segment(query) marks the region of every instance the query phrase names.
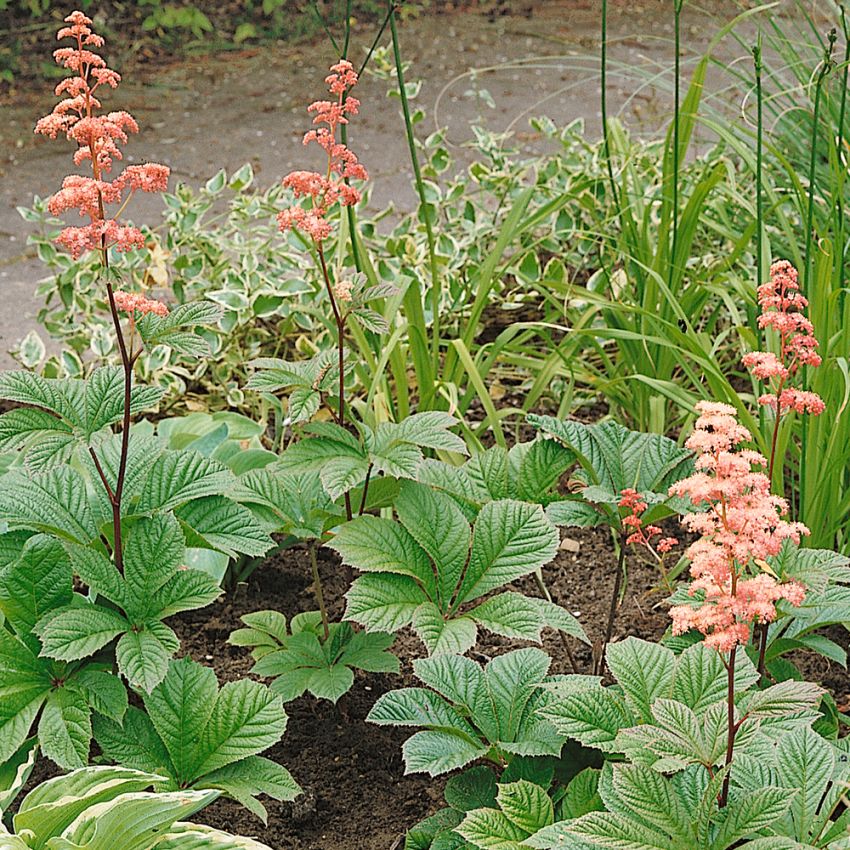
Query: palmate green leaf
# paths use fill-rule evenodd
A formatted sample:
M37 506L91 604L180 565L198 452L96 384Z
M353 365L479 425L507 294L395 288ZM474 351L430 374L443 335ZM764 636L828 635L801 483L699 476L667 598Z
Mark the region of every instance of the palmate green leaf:
M50 612L37 623L34 630L40 637L42 644L42 655L62 661L75 661L92 655L131 627L128 621L118 612L93 603L69 606Z
M651 768L635 764L614 765L612 781L613 796L603 793L602 798L609 809L624 815L636 817L662 831L684 846L696 845L696 839L692 827L692 814L683 805L669 780Z
M669 838L634 820L621 815L607 812L591 812L573 821L556 823L526 842L529 846L537 848L573 848L575 839L579 841L578 847L582 850L586 847L603 848L610 850L673 850Z
M116 721L95 715L93 722L93 730L95 739L106 757L128 768L159 774L164 784L175 772L169 754L148 715L141 709L131 706L127 711L122 725Z
M29 408L17 408L0 415L0 449L9 450L18 448L24 444L51 437L61 436L75 440L71 427L68 423L60 419L55 415L44 410Z
M814 822L835 768L835 754L832 747L810 728L806 727L783 736L776 749L776 772L779 785L792 789L798 789L791 803L791 814L794 826L794 837L808 839Z
M427 411L408 416L399 423L385 423L379 426L378 435L385 429L392 435L392 439L431 449L448 451L464 455L469 454L466 445L462 438L452 433L449 429L457 425L458 421L453 415L440 411Z
M424 819L409 829L405 837L404 850L467 850L470 846L464 839L452 831L462 821L462 814L454 809L450 808L444 808L439 810L433 815Z
M727 688L727 674L719 653L699 642L685 650L678 658L673 685L672 698L689 706L696 712L701 712L709 706L725 699ZM736 658L735 680L736 690L741 693L757 682L759 677L755 667L745 653L737 653Z
M417 483L404 482L395 503L395 507L400 523L437 567L436 594L431 599L446 611L469 558L471 535L469 524L459 507L448 495ZM425 557L419 576L424 577L430 574L431 568ZM431 589L427 582L426 588Z
M708 850L726 850L742 838L755 837L759 830L771 825L789 809L795 797L795 788L768 787L732 795L723 811L724 818Z
M96 711L105 716L120 722L123 718L128 706L128 697L126 689L119 677L108 671L97 669L93 666L86 666L74 672L67 682L67 687L81 694L87 703Z
M552 801L543 787L526 780L504 784L498 786L497 802L505 817L513 824L527 834L532 834L554 822L554 813Z
M492 659L485 668L484 674L486 683L495 707L500 741L509 742L517 740L527 705L537 693L537 687L547 674L551 661L548 655L541 650L533 648L525 648L510 652Z
M289 394L288 405L288 412L290 420L294 424L301 422L308 421L318 411L321 404L321 394L311 387L297 387Z
M369 461L363 457L340 456L328 459L323 464L320 471L320 477L324 487L332 499L338 499L345 493L364 482L369 471Z
M469 616L485 629L504 636L540 642L542 629L547 626L559 629L587 643L588 639L581 626L574 616L564 609L545 600L528 597L512 591L507 591L490 598L469 612Z
M43 434L33 441L24 451L24 464L26 469L33 472L43 472L71 461L74 455L74 451L79 445L78 439L72 434L55 432Z
M529 832L516 825L502 811L484 808L467 813L460 825L455 830L475 847L481 850L523 850L521 842L529 836Z
M605 521L605 514L594 506L582 499L565 499L552 502L546 507L546 514L550 521L559 526L588 528L593 527Z
M235 483L235 478L228 468L218 462L192 451L166 451L154 461L140 492L137 510L144 513L157 510L164 511L175 508L193 499L226 493Z
M465 766L486 754L489 748L451 729L430 729L418 732L406 740L402 748L405 765L405 774L424 772L433 777Z
M418 607L428 599L420 585L410 576L391 574L383 574L371 575L367 574L356 579L345 596L346 600L345 619L354 621L364 626L368 631L395 632L404 626L410 624Z
M301 793L301 789L286 768L266 758L259 756L251 756L206 775L203 780L202 785L207 788L219 788L238 801L266 824L267 818L266 808L256 799L261 793L280 801L291 801Z
M54 413L72 427L83 427L84 409L80 403L81 394L78 390L83 381L76 381L47 379L34 372L19 370L8 370L0 374L0 397L6 400L35 406Z
M286 728L286 715L280 698L258 683L246 680L226 683L221 689L199 744L199 766L195 769L199 776L268 749L280 740Z
M99 551L86 546L69 543L66 548L71 558L74 571L85 585L94 593L107 599L115 604L123 607L127 601L127 591L124 579L110 560Z
M690 474L692 467L691 452L676 445L674 441L660 435L632 431L610 420L589 425L570 420L559 420L553 417L529 414L526 419L544 434L559 441L574 452L588 478L587 483L600 485L616 496L625 488L633 488L642 493L667 493L670 485Z
M759 691L753 692L746 702L745 709L747 715L752 718L782 717L798 712L816 708L821 698L825 692L823 688L813 683L788 680Z
M624 701L610 690L598 687L592 689L567 695L541 708L539 713L561 733L580 742L585 746L600 749L604 752L616 751L615 740L622 729L632 726L635 720L627 708Z
M430 655L449 654L464 654L475 644L477 637L477 629L475 621L470 617L465 616L447 619L433 602L424 602L414 610L412 622L413 630L422 641Z
M198 759L197 743L201 738L211 715L218 693L218 683L213 669L192 663L188 658L172 662L165 678L145 699L145 705L152 723L169 754L177 783L182 786L190 783L195 779Z
M152 597L148 616L162 620L180 612L206 607L223 593L219 582L206 572L199 569L178 570Z
M256 557L265 554L274 544L273 540L250 510L224 496L211 496L192 501L178 509L177 516L191 531L213 547L217 548L233 557L240 553Z
M116 646L116 658L119 669L131 685L148 693L161 682L166 674L171 656L179 647L179 641L173 631L162 622L153 621L128 631L121 638Z
M41 473L28 475L16 470L9 472L4 480L4 486L0 491L0 512L11 528L27 528L48 533L72 542L87 543L99 535L88 501L86 484L78 472L68 466L61 466Z
M19 635L25 639L35 624L47 611L64 606L71 601L73 576L69 557L59 542L48 536L36 535L25 542L19 556L4 570L0 571L0 611Z
M106 366L95 369L85 383L85 392L84 401L85 417L83 425L83 433L86 440L90 440L93 435L104 427L120 420L124 414L124 379L123 370L119 367ZM162 388L134 384L131 388L130 414L133 415L156 406L163 394Z
M473 742L476 737L475 728L451 705L431 690L413 687L394 690L381 695L370 711L367 720L378 725L418 726L453 729Z
M163 777L121 767L91 766L43 781L24 798L13 820L15 831L21 834L28 831L37 837L27 845L35 850L39 850L50 836L57 835L69 826L85 809L94 804L112 799L122 794L145 790Z
M364 515L342 525L333 538L329 541L328 546L340 555L344 563L355 567L362 572L377 573L388 573L411 577L423 587L429 598L436 597L436 586L433 569L425 552L405 527L388 519Z
M488 767L482 765L471 768L458 775L453 776L447 781L444 792L445 800L453 809L463 812L467 812L480 808L496 808L496 799L498 787L493 771Z
M624 691L630 708L643 723L651 720L651 707L656 699L669 696L672 687L675 665L675 657L669 649L658 644L631 637L609 645L606 652L607 665Z
M168 513L161 513L155 516L142 518L132 528L126 539L124 550L124 578L126 586L126 607L130 618L143 618L151 609L153 595L173 576L183 562L185 551L185 540L179 525L174 516Z
M586 768L570 780L565 792L559 803L559 812L562 819L568 820L577 818L592 811L603 811L604 807L598 791L600 772L593 768Z
M92 733L90 708L82 696L66 688L61 688L51 692L45 701L38 724L38 738L43 754L48 758L65 768L80 768L87 764Z
M113 800L92 805L86 808L63 833L61 838L53 838L50 843L50 850L115 850L115 837L121 835L121 850L152 850L151 840L163 832L182 818L188 818L217 798L221 792L213 791L190 791L182 790L168 793L139 792L121 795Z
M455 605L471 601L511 581L537 570L554 558L559 541L557 530L546 518L541 507L509 500L499 500L483 506L474 527L473 540L468 566L457 591Z

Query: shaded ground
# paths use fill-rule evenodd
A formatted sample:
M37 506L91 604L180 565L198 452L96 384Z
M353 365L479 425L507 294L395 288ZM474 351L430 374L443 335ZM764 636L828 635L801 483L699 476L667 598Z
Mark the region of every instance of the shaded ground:
M599 132L598 36L599 0L505 0L493 12L435 13L405 20L399 32L411 79L424 81L417 104L427 110L420 134L445 125L460 162L469 161L462 145L471 138L470 122L480 121L497 130L513 130L524 149L533 149L537 138L529 131L528 118L547 113L559 126L583 117L592 136ZM142 131L126 148L128 162L152 160L170 164L175 179L198 183L223 166L231 171L250 159L262 185L272 184L295 166L305 167L305 152L299 142L306 125L305 105L321 95L325 70L335 57L328 41L296 47L283 43L150 69L140 68L109 98L108 108L127 108L137 116ZM14 209L55 191L72 164L70 143L33 137L32 126L54 103L50 84L43 83L39 91L21 92L4 109L5 120L0 125L0 178L4 189L0 206L0 366L11 364L6 352L33 326L38 305L32 291L45 272L26 245L28 227ZM624 109L633 128L655 129L668 119L672 22L668 3L658 0L610 0L611 112ZM351 127L350 141L372 174L373 204L411 207L410 165L395 100L386 100L386 83L368 77L361 86L362 113ZM731 18L732 1L711 3L713 19L687 4L683 20L684 66L703 49L721 22ZM155 198L135 198L129 215L139 221L157 223L161 206ZM352 58L363 57L375 33L362 27L354 33ZM657 74L660 87L638 85L636 79ZM44 33L43 53L46 58L54 46L51 34ZM475 93L483 87L493 99L494 109ZM730 57L746 54L744 48L729 43Z

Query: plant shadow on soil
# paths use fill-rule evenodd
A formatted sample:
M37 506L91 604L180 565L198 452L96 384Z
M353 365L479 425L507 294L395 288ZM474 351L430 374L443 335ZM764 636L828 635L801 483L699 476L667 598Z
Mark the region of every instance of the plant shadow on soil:
M403 846L405 830L441 807L444 780L420 775L405 776L400 747L413 730L378 727L364 721L379 694L414 683L411 661L425 653L414 634L404 631L393 646L402 663L401 676L357 673L354 687L336 706L305 696L288 704L289 726L282 742L266 754L288 767L305 791L293 804L265 801L270 815L267 828L232 800L220 800L198 816L203 821L236 833L255 836L277 850L394 850ZM310 584L310 570L306 550L289 549L272 556L253 575L249 583L205 610L185 614L173 621L187 655L213 667L222 682L246 676L252 664L248 651L225 643L230 633L240 626L240 615L272 607L289 616L315 607ZM553 563L544 568L544 577L554 600L577 615L594 642L603 636L616 560L608 531L570 529L563 535L578 545L578 551L561 550ZM657 640L669 624L657 570L634 555L628 559L628 585L618 613L615 640L632 635ZM841 704L850 696L850 678L845 670L813 656L797 660L807 677L825 684ZM320 570L334 618L341 616L347 576L333 553L321 551ZM483 632L470 656L481 662L517 646L518 642ZM547 630L543 646L553 659L552 673L571 672L558 636ZM583 672L591 668L591 649L572 640L574 655ZM530 595L538 594L533 579L517 581L513 587ZM832 637L847 646L847 633L837 629Z

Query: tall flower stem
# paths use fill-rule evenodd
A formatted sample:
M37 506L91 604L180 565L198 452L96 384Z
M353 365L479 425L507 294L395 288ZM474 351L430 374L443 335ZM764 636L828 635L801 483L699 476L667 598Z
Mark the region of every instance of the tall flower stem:
M763 254L763 200L762 196L763 166L763 106L762 73L763 69L761 47L761 33L759 39L752 49L756 90L757 120L756 149L756 235L757 255L756 259L757 277L757 286L764 282Z
M730 767L732 763L737 726L735 720L735 666L737 645L731 649L727 665L727 720L728 726L725 764L727 769L718 803L720 808L725 807L728 801L728 797L731 771Z
M605 665L605 651L612 638L617 609L622 585L622 581L625 567L626 541L628 535L624 529L620 533L617 569L611 599L605 635L595 667L595 675L601 675Z
M432 333L432 363L435 375L439 369L441 324L440 319L441 286L436 253L436 242L429 214L425 188L421 173L411 114L404 77L404 73L395 15L396 8L394 2L390 0L389 7L389 18L396 72L409 152L427 240L431 283ZM419 388L424 409L427 409L436 389L432 386Z
M337 352L339 379L338 388L338 399L337 424L341 427L345 427L345 350L344 345L346 317L341 311L335 297L321 241L316 241L316 246L324 281L329 298L337 330ZM345 496L346 517L350 520L353 515L350 494L346 491Z
M675 259L678 239L679 193L679 148L680 126L680 61L681 11L685 0L674 0L674 95L673 138L672 213L672 232L668 284L671 285L675 271Z

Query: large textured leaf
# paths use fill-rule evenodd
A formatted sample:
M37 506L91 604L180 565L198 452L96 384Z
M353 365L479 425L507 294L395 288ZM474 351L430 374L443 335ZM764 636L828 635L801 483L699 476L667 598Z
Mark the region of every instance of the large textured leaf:
M164 513L151 517L145 517L136 523L127 537L124 550L125 579L127 591L126 609L130 617L136 619L143 618L151 608L153 595L171 578L184 561L185 543L183 533L173 515Z
M7 450L15 449L26 443L52 437L63 436L74 440L70 425L57 418L55 415L44 410L29 408L17 408L0 415L0 448Z
M549 825L554 821L554 812L551 798L541 786L526 780L520 780L516 782L499 785L497 798L498 804L507 819L526 834L532 834Z
M442 727L455 729L471 740L475 738L475 731L468 721L454 708L441 697L432 691L422 688L403 688L384 693L376 702L368 714L367 721L381 725L417 726L438 728Z
M201 569L185 569L177 572L152 596L149 616L164 619L180 612L205 607L221 595L221 588L217 580Z
M272 547L274 542L250 510L223 496L211 496L191 501L178 510L179 519L212 546L233 557L240 553L255 557L262 555Z
M475 599L515 579L539 569L555 556L559 540L557 531L544 515L541 507L510 500L500 500L484 505L475 524L469 563L458 590L455 605Z
M495 708L499 729L499 741L511 742L517 739L526 708L530 700L537 692L537 686L547 674L551 660L547 654L541 650L533 648L525 648L510 652L492 659L485 668L485 679Z
M402 485L395 507L400 521L436 565L438 598L432 600L446 611L469 558L471 534L468 522L456 502L447 495L424 485L408 482Z
M725 699L727 688L727 673L719 653L700 642L685 650L678 659L673 684L672 697L699 712L711 705ZM757 671L745 653L737 653L735 676L736 691L742 692L757 682L759 678Z
M127 602L127 593L124 579L115 566L104 554L97 550L80 544L68 543L66 548L72 560L73 570L92 593L102 597L121 607L125 607Z
M130 627L128 621L116 611L94 604L87 604L61 609L55 613L49 613L35 628L42 641L42 654L58 660L72 661L88 657L96 652Z
M403 575L387 574L385 575L364 575L355 580L346 595L346 605L345 618L361 624L369 631L395 632L412 621L415 611L427 598L426 594L413 578Z
M470 611L469 615L481 626L491 631L504 636L540 642L542 629L547 626L556 628L574 636L587 643L588 640L581 626L573 615L559 606L541 599L527 597L512 591L508 591L489 598L480 605Z
M777 777L780 785L798 790L791 803L791 812L797 837L807 839L821 803L828 783L833 776L835 757L832 747L811 728L805 727L783 736L776 750Z
M481 765L472 768L452 777L447 781L444 792L444 796L450 807L462 812L466 812L481 808L496 808L496 801L498 786L495 775L489 767Z
M557 847L565 849L575 846L570 843L569 838L585 840L589 846L617 850L671 850L670 839L635 820L617 814L605 812L591 812L573 821L556 824L527 842L530 846L541 848ZM552 843L552 838L560 835L569 840L562 843Z
M226 683L221 689L201 739L199 751L199 764L195 772L202 775L249 756L260 753L279 741L286 729L286 717L281 699L259 683L246 680Z
M96 711L105 716L121 722L128 706L128 697L126 689L120 678L109 671L96 669L92 666L86 666L74 672L68 681L67 686L82 695L87 703Z
M84 433L87 440L94 434L106 426L121 419L124 412L124 376L121 368L108 366L95 369L85 383L85 422ZM161 388L133 384L131 392L130 412L134 414L156 406L163 393Z
M267 814L263 805L256 799L259 795L264 794L276 800L291 801L301 793L301 789L287 770L279 764L261 756L251 756L206 775L203 780L203 787L220 788L266 823Z
M622 700L608 689L596 688L586 691L569 694L552 702L540 710L540 714L552 723L559 732L577 740L585 746L598 748L604 751L615 751L614 742L621 729L631 726L634 720Z
M651 768L633 764L614 766L612 783L617 802L616 809L622 813L636 816L688 846L696 841L691 824L691 814L684 806L675 792L669 780Z
M65 465L45 472L29 475L16 471L8 473L0 490L0 513L11 527L20 527L43 531L73 542L87 543L99 534L87 499L85 482L78 472Z
M93 726L95 739L106 757L129 768L163 775L163 781L168 777L173 777L175 771L168 752L147 714L140 709L131 706L127 711L122 725L113 720L95 716Z
M401 525L391 520L366 515L357 518L341 526L328 545L340 554L344 562L364 572L375 573L389 573L411 577L419 583L433 600L436 596L436 588L433 570L425 552L410 533Z
M731 798L725 810L725 817L708 850L725 850L739 840L746 837L755 837L759 830L769 826L786 812L792 804L795 795L793 788L766 787L752 791Z
M69 557L59 542L47 536L38 535L26 541L19 557L0 573L0 610L19 635L26 636L41 617L49 610L61 607L70 602L72 589L72 571Z
M487 747L452 730L435 729L417 732L403 744L403 754L406 774L424 772L434 776L462 767L487 754Z
M138 510L142 512L173 509L193 499L224 493L236 483L232 474L224 465L192 451L167 451L154 461L140 493Z
M180 784L187 784L195 779L198 757L197 743L201 738L211 715L218 693L218 684L213 670L191 662L187 657L170 663L165 679L145 698L145 705L152 723L169 753L175 772L175 777Z
M84 699L66 688L60 688L50 693L43 707L38 727L38 737L43 754L61 767L71 769L83 767L88 762L89 748L92 733L91 724L91 712Z
M497 810L484 808L467 813L461 824L455 828L457 832L479 850L523 850L521 842L528 837L529 832L516 825L503 813Z
M630 637L609 646L605 655L609 669L625 692L630 707L643 723L651 720L651 706L656 699L669 696L672 684L675 665L675 657L669 649L658 644Z
M143 627L129 631L120 639L116 647L116 657L119 669L131 685L149 692L161 682L167 673L170 658L179 646L179 642L171 629L162 623L150 622Z
M449 414L441 411L427 411L409 416L397 424L387 423L379 428L388 426L394 439L408 442L418 446L439 450L444 450L466 455L468 452L464 440L447 430L458 424L458 420Z
M474 620L469 617L446 618L437 606L430 602L423 602L414 612L412 623L413 630L422 641L431 656L445 653L464 654L475 644L477 636L477 628Z
M64 420L68 424L75 427L81 427L83 423L84 409L80 402L80 393L76 391L83 382L77 380L63 381L47 379L33 372L21 370L10 370L0 373L0 398L24 404L32 405L53 412Z
M656 493L666 495L670 485L689 474L692 468L691 453L662 435L631 431L611 420L589 425L570 420L559 420L553 417L528 414L528 421L547 435L556 439L576 453L580 463L588 477L588 483L602 486L614 496L626 488L633 488L642 493Z

